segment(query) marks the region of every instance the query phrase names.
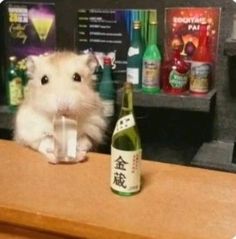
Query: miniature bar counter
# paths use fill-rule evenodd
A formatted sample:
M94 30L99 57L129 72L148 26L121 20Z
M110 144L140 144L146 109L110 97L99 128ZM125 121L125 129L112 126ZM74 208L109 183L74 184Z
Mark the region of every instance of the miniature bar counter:
M236 174L142 160L143 187L139 194L129 197L122 197L112 193L109 187L109 162L110 156L96 153L89 153L89 159L83 163L67 165L54 165L48 164L45 158L36 152L10 141L0 140L0 190L0 238L41 238L49 239L74 237L78 238L115 239L142 239L146 238L165 239L232 239L236 234Z

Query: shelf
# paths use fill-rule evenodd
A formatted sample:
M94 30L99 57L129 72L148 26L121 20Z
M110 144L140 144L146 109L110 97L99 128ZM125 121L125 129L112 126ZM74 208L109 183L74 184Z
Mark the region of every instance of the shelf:
M224 50L225 55L230 56L236 56L236 39L233 39L229 38L225 41Z
M192 95L188 92L184 94L180 95L173 95L164 93L154 94L156 95L145 94L141 92L135 91L134 94L134 105L137 106L146 107L169 108L182 110L193 111L206 112L210 112L212 104L215 102L216 94L216 90L212 89L208 94L199 96L200 95ZM117 95L116 103L119 104L121 103L122 92L120 88Z
M198 151L194 157L191 163L191 165L201 167L213 169L218 170L222 170L232 172L236 172L236 165L234 161L234 142L213 141L211 142L203 143L203 144Z
M195 96L188 93L180 95L173 95L162 93L157 94L153 95L145 94L144 93L135 91L134 94L134 106L149 107L170 108L182 110L195 111L206 112L210 112L212 103L215 101L216 92L215 88L207 94L202 96ZM6 106L2 105L0 108L0 129L6 129L13 130L13 123L15 114ZM122 94L121 90L118 90L117 98L116 103L120 105L121 99L121 94Z
M13 128L14 115L16 115L7 107L9 106L2 105L4 106L0 106L0 129L7 129L12 130Z

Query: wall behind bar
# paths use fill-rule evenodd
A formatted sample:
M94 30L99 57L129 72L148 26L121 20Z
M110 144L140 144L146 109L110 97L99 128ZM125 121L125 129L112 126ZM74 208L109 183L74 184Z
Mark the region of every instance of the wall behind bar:
M228 57L224 53L224 41L230 36L232 25L232 16L236 11L236 4L231 0L207 0L191 0L187 1L165 0L160 1L152 0L129 0L102 0L92 1L70 0L65 1L59 0L55 0L56 5L57 23L57 37L58 49L75 49L76 14L78 9L83 8L110 8L114 9L133 8L150 8L157 9L159 23L160 41L160 46L163 47L164 17L164 11L165 7L190 6L208 7L213 6L222 7L222 9L219 42L218 59L216 66L216 74L215 84L217 92L217 96L215 112L211 112L212 115L208 116L200 116L193 113L191 117L181 116L194 123L188 122L191 127L197 129L195 133L200 131L211 130L210 124L213 128L211 139L228 140L234 140L236 133L236 95L231 94L228 73ZM0 43L0 64L3 60L2 58L3 48ZM181 113L177 113L170 110L169 114L177 115L178 118ZM34 0L24 0L27 2L39 2ZM0 24L0 34L2 31L2 24ZM48 2L45 0L41 0L41 2ZM204 118L204 120L200 119L198 122L198 118ZM159 110L155 111L160 114Z

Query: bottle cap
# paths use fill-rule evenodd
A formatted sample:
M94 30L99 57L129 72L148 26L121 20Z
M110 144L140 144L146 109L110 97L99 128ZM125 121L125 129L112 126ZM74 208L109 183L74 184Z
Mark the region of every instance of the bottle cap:
M133 20L133 25L134 29L138 29L141 28L141 22L137 20L135 20L134 22Z
M153 20L148 23L152 25L157 25L157 21L155 20Z
M104 60L104 66L106 64L107 65L111 65L111 58L107 57L104 57L103 62Z
M16 56L10 56L9 59L11 62L16 61Z
M133 88L133 84L131 82L125 81L124 84L124 88L128 89L132 89Z

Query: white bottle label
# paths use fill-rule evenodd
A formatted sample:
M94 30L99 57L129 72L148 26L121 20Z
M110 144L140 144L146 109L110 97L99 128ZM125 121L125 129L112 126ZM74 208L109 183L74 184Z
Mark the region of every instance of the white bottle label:
M136 55L140 54L139 53L139 48L130 47L128 50L128 56L130 57Z
M134 126L135 124L135 122L133 114L128 114L130 115L127 115L119 119L116 124L113 134L114 135L119 132L126 129Z
M159 87L160 85L160 61L148 60L144 60L143 65L143 86L149 88L155 87Z
M114 115L114 100L104 100L102 101L103 105L103 112L105 117L110 117Z
M211 64L207 62L204 62L192 61L191 67L190 80L190 91L198 93L207 93L209 90L209 84L211 69Z
M129 151L119 150L113 147L111 149L111 180L110 182L111 188L117 191L122 192L128 193L137 192L140 190L141 180L141 149L134 151Z
M138 84L139 82L139 69L137 68L133 68L127 67L127 81L133 84Z

